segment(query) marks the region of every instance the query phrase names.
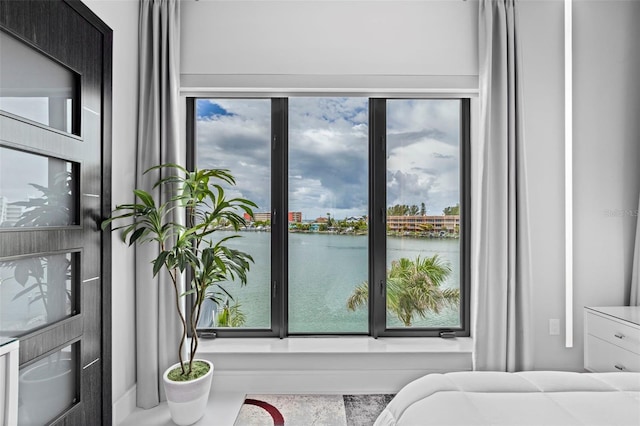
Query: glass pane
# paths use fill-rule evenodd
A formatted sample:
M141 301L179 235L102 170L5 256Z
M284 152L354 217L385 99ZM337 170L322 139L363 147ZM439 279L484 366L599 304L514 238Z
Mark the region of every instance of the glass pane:
M388 100L387 106L387 327L460 327L459 301L460 275L460 100Z
M290 98L289 103L289 207L290 211L289 239L289 332L294 333L368 333L367 303L361 307L354 305L354 310L348 309L347 302L357 287L368 280L368 249L367 226L368 202L368 100L364 98Z
M69 253L0 261L0 334L7 336L20 336L43 326L54 323L71 315L75 304L75 292L72 283L76 281L75 272L76 255Z
M0 109L5 111L69 133L79 134L79 126L74 118L78 116L74 112L79 106L77 89L78 75L63 66L4 32L0 30L0 44L2 52L2 59L0 63Z
M0 227L28 227L61 226L73 225L78 223L76 196L74 189L77 173L73 163L58 159L0 147Z
M46 424L61 414L76 401L77 365L75 344L50 355L20 370L18 390L19 395L18 416L18 425L33 426Z
M246 217L250 224L240 234L243 238L236 238L225 243L230 247L241 250L251 255L254 261L248 274L246 286L241 286L239 281L223 283L224 289L231 297L218 290L223 301L220 306L209 299L205 301L204 309L198 328L220 327L271 328L271 295L270 288L271 270L270 227L271 195L271 147L270 142L271 120L271 100L265 99L198 99L196 104L196 164L198 168L221 168L230 170L236 181L235 187L224 186L227 198L240 197L249 199L258 205L253 218ZM231 230L219 229L212 235L215 241L233 234Z

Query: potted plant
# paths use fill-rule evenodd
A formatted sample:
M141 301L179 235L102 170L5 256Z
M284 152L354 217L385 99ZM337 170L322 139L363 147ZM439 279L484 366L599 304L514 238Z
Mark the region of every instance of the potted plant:
M207 360L196 360L198 337L196 329L204 300L213 298L220 306L223 299L233 298L222 284L237 277L242 285L246 284L246 276L253 258L247 253L228 247L226 243L239 235L226 236L215 242L213 235L217 229L230 226L237 231L246 224L242 212L253 215L252 208L258 207L252 202L242 198L227 199L222 185L235 185L235 179L226 169L205 169L190 171L176 164L165 164L149 168L145 173L163 169L169 176L157 180L153 188L167 195L166 202L158 203L150 193L140 189L133 190L138 202L116 206L111 216L101 224L104 231L113 221L126 222L111 230L122 229L122 240L130 244L158 244L159 253L152 263L154 277L163 269L170 275L175 297L175 305L182 327L182 335L177 349L179 362L164 373L165 390L172 417L175 423L182 425L192 424L201 418L205 411L214 366ZM185 225L170 219L176 209L184 209L186 213ZM185 313L181 308L179 299L185 295L192 308ZM190 279L185 292L180 289L181 278L188 270ZM182 356L189 330L191 335L187 360Z

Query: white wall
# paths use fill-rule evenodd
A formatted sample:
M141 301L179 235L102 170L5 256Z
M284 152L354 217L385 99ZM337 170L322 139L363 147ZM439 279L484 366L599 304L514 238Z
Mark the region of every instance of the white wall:
M524 0L519 10L524 74L525 133L527 148L530 189L535 325L536 329L535 364L536 369L558 369L581 370L583 360L583 306L621 305L628 300L635 217L609 216L608 211L636 211L640 186L640 122L638 115L640 111L640 52L637 42L640 38L640 2L615 0L574 0L574 126L574 333L574 349L564 348L564 335L549 336L548 319L559 318L564 329L564 107L564 15L563 2L556 0Z
M408 86L421 87L424 83L449 86L477 87L477 1L447 0L408 1L404 0L342 0L204 1L182 1L181 72L183 76L183 86L202 86L206 84L263 87L347 88L352 87ZM442 76L448 76L448 81L442 81Z
M526 0L521 2L520 15L525 85L524 89L533 245L534 305L536 329L535 368L580 370L582 363L582 306L625 303L630 272L634 217L607 217L606 210L637 210L640 175L637 165L639 159L640 109L640 50L636 47L640 36L640 2L615 0L575 1L575 87L575 255L576 273L575 321L576 348L565 349L563 336L548 336L548 318L564 319L563 206L563 8L560 0ZM433 76L440 73L452 73L468 83L477 73L476 33L477 29L477 1L447 0L404 1L184 1L182 5L182 73L186 75L241 76L232 83L259 86L262 77L298 75L304 84L329 77L329 83L351 84L350 76L371 76L387 84L413 84L412 76ZM135 156L137 41L138 0L84 0L114 30L113 149L114 154L113 203L129 202L134 180L132 167ZM132 254L114 238L113 251L113 402L123 397L135 382L133 262ZM370 24L377 24L381 29L371 30ZM380 47L385 59L376 53Z
M137 78L138 0L83 0L113 31L113 132L112 149L113 153L112 200L113 205L133 202L132 191L134 184L137 108ZM112 380L113 403L120 401L135 384L136 376L135 360L134 295L133 276L134 266L133 251L120 242L119 236L114 234L112 248L112 365L113 369ZM114 421L119 414L114 411Z

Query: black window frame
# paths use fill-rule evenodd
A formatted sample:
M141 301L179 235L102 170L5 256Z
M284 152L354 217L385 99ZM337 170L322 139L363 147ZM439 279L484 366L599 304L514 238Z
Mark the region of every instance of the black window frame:
M447 98L460 100L460 226L463 231L460 236L460 327L444 328L411 327L403 328L388 328L386 324L386 183L386 101L393 99L443 99L430 97L409 96L404 98L369 97L369 240L368 244L369 278L369 333L289 333L288 322L288 198L288 97L251 97L246 99L271 99L271 217L271 328L228 328L198 329L199 335L211 337L267 337L336 336L407 337L470 337L470 314L471 290L470 286L471 182L470 150L471 128L471 100L467 97ZM221 96L186 97L186 116L187 168L192 171L197 163L197 149L196 132L197 120L195 108L197 99L223 99Z

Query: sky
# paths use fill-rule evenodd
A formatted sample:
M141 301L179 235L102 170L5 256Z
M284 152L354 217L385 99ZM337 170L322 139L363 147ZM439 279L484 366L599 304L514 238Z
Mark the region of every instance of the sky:
M304 221L330 215L335 218L366 215L368 208L368 98L290 97L289 102L289 211L302 211ZM440 215L445 207L459 203L459 100L387 100L387 205L425 203L428 215ZM197 124L196 130L198 168L228 168L236 178L237 184L228 195L246 197L258 204L260 212L270 211L270 177L271 173L270 142L270 99L199 99L196 106Z

